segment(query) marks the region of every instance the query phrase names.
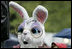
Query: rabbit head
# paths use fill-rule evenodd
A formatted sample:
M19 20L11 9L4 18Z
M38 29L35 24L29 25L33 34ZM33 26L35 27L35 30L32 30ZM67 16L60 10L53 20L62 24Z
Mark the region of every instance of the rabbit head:
M25 45L30 44L37 45L41 45L43 42L45 37L45 33L44 24L48 16L48 12L46 8L40 5L39 5L35 8L33 12L32 17L29 17L29 16L26 10L24 9L26 8L24 8L18 4L14 2L12 2L12 1L8 4L19 13L23 20L24 18L24 21L19 25L18 30L19 34L18 32L18 37L20 45L24 46Z

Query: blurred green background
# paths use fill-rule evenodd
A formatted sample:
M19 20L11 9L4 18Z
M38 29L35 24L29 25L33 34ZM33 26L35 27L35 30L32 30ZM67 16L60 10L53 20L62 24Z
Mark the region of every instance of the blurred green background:
M31 17L34 9L39 5L41 5L45 7L46 9L47 7L48 13L48 18L46 22L45 23L45 31L48 32L58 32L65 28L71 28L71 1L14 1L16 2L22 6L26 9L30 17ZM16 33L17 31L17 29L19 25L23 20L20 16L15 10L10 7L10 32L12 33Z

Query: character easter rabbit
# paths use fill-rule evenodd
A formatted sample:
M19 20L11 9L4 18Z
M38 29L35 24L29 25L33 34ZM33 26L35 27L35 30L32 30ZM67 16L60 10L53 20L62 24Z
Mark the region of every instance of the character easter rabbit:
M18 38L20 46L20 48L36 48L34 47L38 48L38 46L41 46L44 42L45 35L45 31L44 24L48 17L48 10L44 7L40 5L39 5L35 8L33 12L32 17L29 17L29 16L25 8L19 5L18 3L11 1L9 4L10 8L11 7L18 12L24 21L19 25L18 30ZM30 8L31 8L31 7L30 6Z

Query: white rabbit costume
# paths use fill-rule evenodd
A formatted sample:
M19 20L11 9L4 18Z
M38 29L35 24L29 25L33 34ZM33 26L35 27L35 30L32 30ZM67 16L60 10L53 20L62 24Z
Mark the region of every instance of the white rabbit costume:
M40 5L37 6L33 12L32 17L30 18L27 12L23 7L16 3L12 1L9 3L9 6L16 10L24 20L22 23L22 25L21 23L19 27L18 28L18 39L20 44L20 48L36 48L34 47L38 48L38 46L41 46L43 44L45 36L45 32L44 25L45 22L48 17L48 10L44 7Z

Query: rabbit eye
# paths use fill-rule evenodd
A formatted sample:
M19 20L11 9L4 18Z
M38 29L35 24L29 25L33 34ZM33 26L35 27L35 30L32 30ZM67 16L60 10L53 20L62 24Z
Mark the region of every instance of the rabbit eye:
M18 31L19 32L23 33L21 32L23 32L23 28L19 28Z
M32 28L31 32L34 34L40 33L40 30L37 28Z

